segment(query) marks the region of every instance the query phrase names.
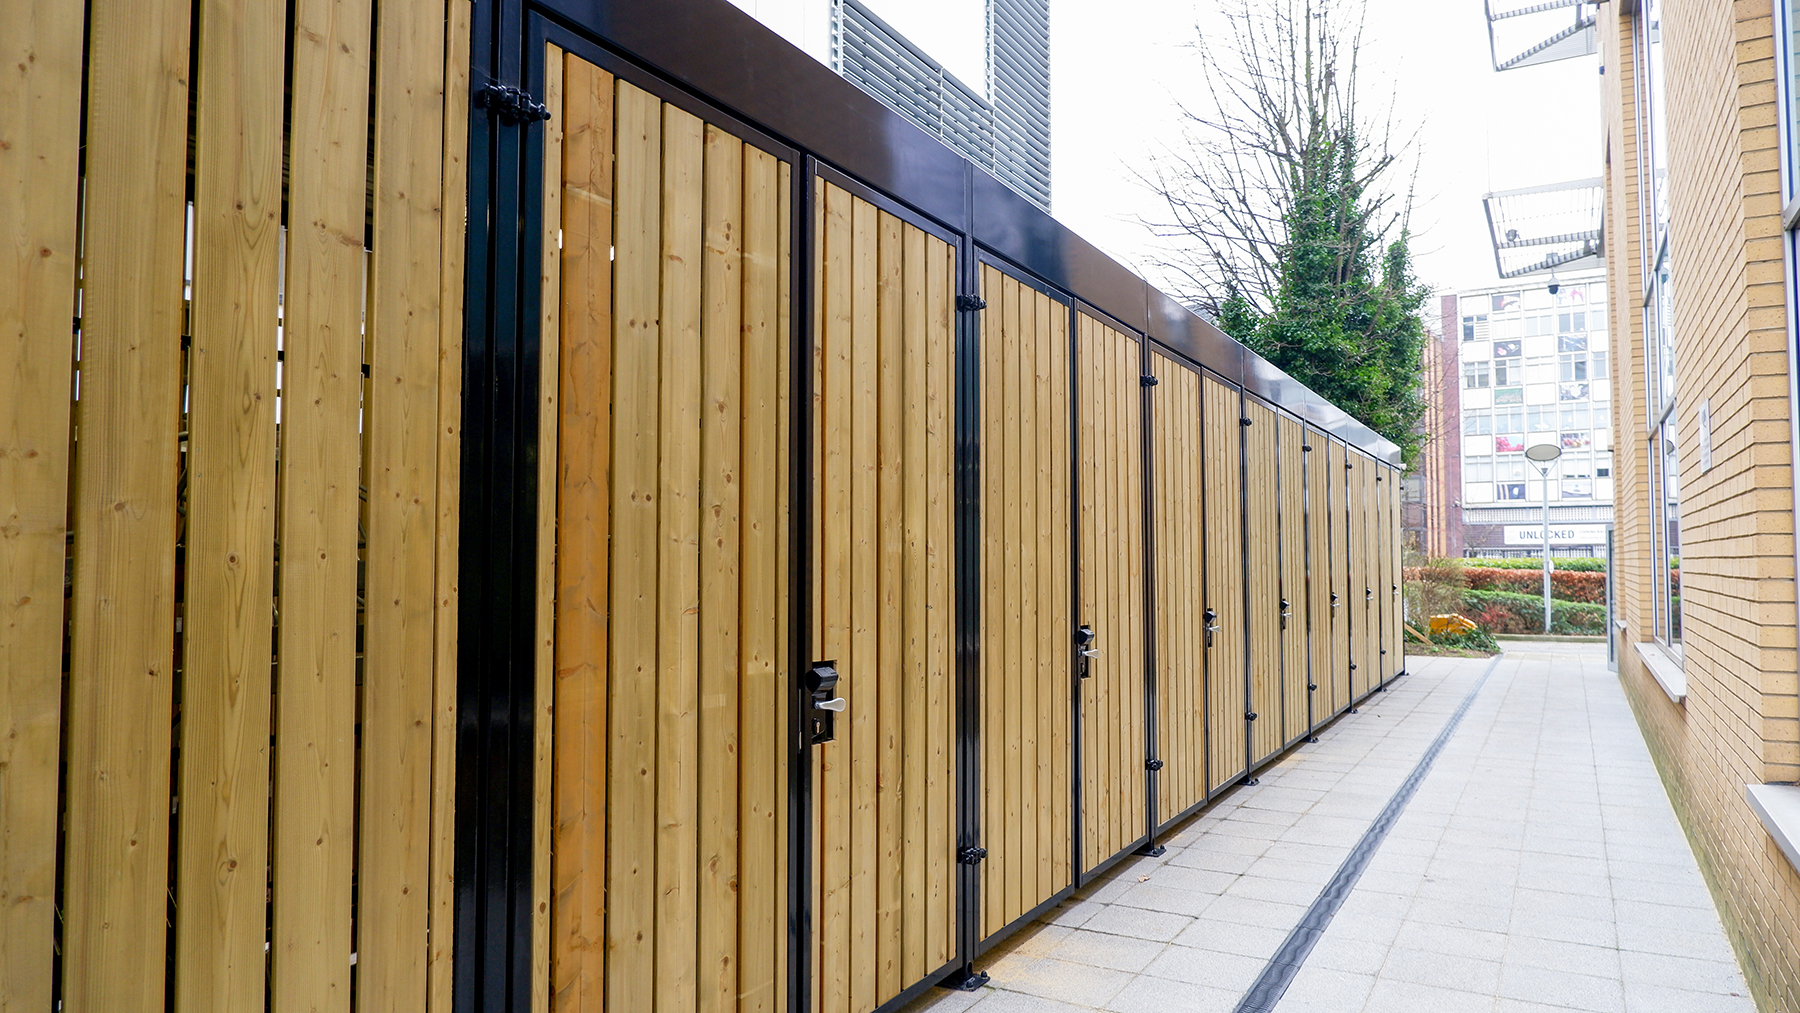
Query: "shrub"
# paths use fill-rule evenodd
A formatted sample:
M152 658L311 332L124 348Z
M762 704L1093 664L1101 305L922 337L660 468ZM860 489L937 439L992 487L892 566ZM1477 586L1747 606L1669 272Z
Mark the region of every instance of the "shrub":
M1447 632L1433 637L1434 642L1441 647L1496 653L1500 649L1497 642L1489 631L1478 626L1476 629Z
M1542 570L1542 557L1527 557L1487 558L1456 560L1466 567L1517 570ZM1562 558L1552 557L1553 569L1559 571L1604 573L1606 569L1605 560L1598 557L1580 557Z
M1490 632L1513 634L1543 633L1543 603L1541 597L1500 591L1474 589L1465 592L1465 614ZM1604 605L1553 600L1551 634L1601 635L1605 632L1606 610Z
M1468 567L1463 570L1469 588L1477 590L1497 590L1542 597L1542 572L1507 568ZM1605 573L1554 570L1551 575L1552 595L1553 599L1604 605L1606 598L1606 577Z

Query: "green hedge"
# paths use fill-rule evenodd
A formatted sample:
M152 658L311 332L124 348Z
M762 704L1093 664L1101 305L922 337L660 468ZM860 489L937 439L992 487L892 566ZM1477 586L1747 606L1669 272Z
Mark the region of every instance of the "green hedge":
M1542 570L1542 557L1510 557L1506 558L1475 558L1454 560L1460 566L1500 569ZM1552 571L1593 572L1606 572L1605 560L1597 557L1580 557L1562 558L1552 557Z
M1543 601L1541 597L1500 591L1470 591L1464 593L1466 616L1490 632L1509 634L1543 633ZM1601 635L1605 634L1606 610L1605 605L1589 604L1553 600L1551 633L1562 634Z

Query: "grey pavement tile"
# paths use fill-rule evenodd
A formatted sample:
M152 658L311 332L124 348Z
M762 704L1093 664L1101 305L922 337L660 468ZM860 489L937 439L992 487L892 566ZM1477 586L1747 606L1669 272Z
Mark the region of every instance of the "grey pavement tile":
M1004 945L1008 952L1022 954L1035 957L1047 955L1052 948L1076 930L1068 926L1052 924L1040 921L1016 935Z
M1606 877L1587 874L1551 871L1538 869L1528 872L1520 871L1519 886L1563 894L1571 894L1594 897L1615 897L1613 886L1614 881Z
M1679 907L1713 909L1715 903L1703 882L1683 879L1669 879L1650 881L1619 876L1615 874L1611 879L1611 892L1615 900Z
M1636 924L1663 925L1700 931L1714 931L1720 924L1718 914L1711 904L1701 907L1687 907L1618 899L1613 900L1614 916L1620 924Z
M1608 897L1556 892L1528 888L1523 885L1514 892L1514 906L1515 914L1522 912L1543 912L1595 920L1607 920L1612 919L1614 902Z
M1404 923L1394 942L1395 947L1439 953L1498 960L1505 949L1508 937L1504 933L1418 922Z
M1635 952L1690 957L1714 960L1733 960L1732 952L1721 930L1714 928L1703 929L1685 926L1632 923L1622 923L1617 926L1619 949L1623 952Z
M1359 1010L1376 984L1375 975L1315 966L1309 961L1293 979L1276 1008L1284 1013L1296 1005L1345 1010Z
M1180 889L1164 885L1153 877L1150 882L1136 883L1114 902L1119 906L1197 917L1218 897L1214 894Z
M1241 873L1220 871L1174 864L1168 864L1146 873L1147 882L1168 888L1213 895L1221 894L1238 879Z
M1501 964L1498 960L1407 948L1396 945L1389 953L1380 973L1382 980L1399 980L1469 992L1493 994L1499 984Z
M1334 868L1341 863L1347 854L1347 850L1342 848L1291 841L1278 840L1271 844L1262 857L1265 861L1287 863L1311 863L1328 865Z
M1243 995L1240 990L1218 988L1200 984L1150 976L1138 976L1105 1005L1105 1009L1117 1013L1171 1013L1177 1011L1196 1013L1232 1013Z
M1207 910L1204 917L1210 920L1217 920L1287 930L1291 930L1304 915L1307 906L1226 896L1218 899Z
M1479 877L1429 877L1416 889L1415 896L1422 900L1442 900L1458 903L1503 907L1513 903L1516 889L1514 874L1506 870L1497 870L1490 875Z
M1244 874L1249 877L1284 880L1291 882L1311 884L1316 891L1334 876L1340 864L1279 858L1266 854L1252 865Z
M1147 975L1242 993L1257 979L1266 963L1265 959L1173 945L1161 953L1145 971Z
M1263 877L1249 874L1239 878L1224 891L1223 897L1274 902L1304 906L1312 904L1319 894L1319 885L1300 881Z
M1341 911L1333 920L1329 935L1336 935L1345 939L1378 943L1384 946L1391 945L1402 928L1403 920L1398 916L1350 914Z
M1303 814L1296 812L1243 806L1233 810L1221 823L1231 823L1236 822L1253 824L1263 827L1284 827L1289 826L1301 819ZM1269 833L1265 828L1262 833Z
M1197 844L1169 854L1165 867L1175 867L1194 868L1237 875L1246 871L1263 855L1237 853L1206 849Z
M1201 918L1187 928L1173 940L1173 944L1266 960L1273 955L1290 933L1291 929L1251 925Z
M1755 1013L1756 1006L1754 1001L1745 990L1735 994L1713 994L1649 984L1627 980L1624 985L1625 1013Z
M1329 929L1315 946L1307 960L1305 967L1320 967L1374 975L1378 972L1391 946L1391 941L1375 941L1353 938Z
M1184 853L1190 854L1197 851L1221 854L1231 854L1254 857L1261 856L1273 840L1273 835L1242 836L1220 832L1223 823L1185 849ZM1290 833L1293 828L1286 828Z
M1167 944L1163 942L1101 932L1085 930L1073 933L1051 947L1045 955L1060 960L1136 973L1143 970L1162 950Z
M1505 963L1603 977L1618 978L1620 973L1620 952L1612 947L1590 945L1559 940L1551 940L1522 935L1512 935L1507 938L1504 953Z
M1631 952L1619 954L1623 977L1626 981L1715 994L1748 993L1744 977L1735 961L1717 961L1666 955L1655 955Z
M1003 991L1021 992L1040 997L1091 1007L1100 1006L1117 994L1131 979L1132 975L1123 971L1045 957L1037 959L1019 971L1003 978L997 975L992 976L992 985Z
M903 1009L903 1013L963 1013L992 994L992 990L985 988L969 992L946 989L933 988L928 990Z
M1505 931L1510 927L1512 914L1510 907L1498 905L1474 903L1436 898L1414 900L1407 916L1409 920L1487 931Z
M1503 966L1499 991L1502 997L1535 1002L1550 1006L1560 1006L1599 1013L1624 1013L1622 985L1617 978L1586 975L1507 962Z
M1079 927L1108 905L1097 901L1082 899L1078 899L1065 902L1047 916L1046 920L1053 924L1072 928Z
M1091 1013L1091 1006L1073 1004L1045 997L1000 989L989 988L977 993L980 997L979 1001L969 1008L982 1013ZM934 1007L930 1013L939 1013Z
M1189 915L1118 906L1113 906L1095 914L1080 927L1083 933L1098 932L1166 942L1174 938L1195 920Z
M1491 1013L1495 1004L1493 993L1476 993L1389 979L1378 979L1362 1009L1368 1013Z

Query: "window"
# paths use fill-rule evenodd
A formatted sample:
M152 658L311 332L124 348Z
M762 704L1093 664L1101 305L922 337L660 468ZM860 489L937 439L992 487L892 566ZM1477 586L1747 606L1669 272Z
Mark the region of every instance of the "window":
M1560 427L1564 430L1585 430L1590 428L1590 409L1584 405L1562 407L1559 413L1560 421Z
M1526 484L1521 482L1519 483L1506 483L1496 485L1496 500L1525 500Z
M1568 335L1574 332L1583 332L1586 328L1586 314L1582 312L1558 313L1558 333L1562 335ZM1565 337L1560 340L1565 341L1571 340Z
M1581 382L1571 382L1569 383L1562 383L1558 385L1559 401L1581 401L1589 399L1589 384Z
M1644 407L1648 438L1642 446L1650 487L1652 558L1658 572L1652 582L1653 636L1679 658L1681 650L1681 607L1678 565L1680 546L1680 475L1676 425L1677 369L1672 308L1672 249L1667 182L1667 146L1661 0L1643 0L1638 17L1639 86L1636 97L1640 137L1647 139L1639 155L1641 247L1643 252L1646 377Z
M1494 432L1498 434L1517 434L1522 435L1525 431L1525 413L1521 408L1517 407L1498 409L1494 412Z
M1521 293L1517 292L1497 294L1492 296L1491 309L1495 311L1502 311L1512 309L1517 309L1520 305Z
M1493 361L1492 372L1494 387L1518 386L1524 382L1524 375L1520 359L1517 354L1517 342L1510 343L1498 343L1496 347L1496 357ZM1511 357L1500 358L1500 346L1510 344L1514 350Z
M1589 379L1589 361L1587 353L1583 352L1576 353L1564 353L1559 356L1559 381L1566 383L1576 381L1585 381Z
M1524 336L1528 337L1550 335L1556 333L1556 316L1551 314L1529 316L1525 318Z
M1499 405L1515 405L1523 403L1523 388L1518 386L1494 390L1494 404Z
M1527 428L1529 432L1538 433L1554 431L1558 428L1559 423L1557 410L1551 406L1533 406L1527 409Z
M1483 362L1468 362L1464 364L1464 386L1468 389L1488 388L1490 384L1490 376L1489 363Z
M1463 415L1464 435L1486 435L1491 434L1493 421L1491 412L1476 410L1470 410Z
M1488 315L1483 314L1464 315L1462 319L1463 335L1463 341L1475 341L1486 337Z
M1508 341L1497 341L1493 347L1493 356L1496 360L1507 358L1518 358L1522 353L1522 344L1518 339Z
M1587 335L1574 335L1564 334L1558 338L1558 353L1586 352L1590 349Z

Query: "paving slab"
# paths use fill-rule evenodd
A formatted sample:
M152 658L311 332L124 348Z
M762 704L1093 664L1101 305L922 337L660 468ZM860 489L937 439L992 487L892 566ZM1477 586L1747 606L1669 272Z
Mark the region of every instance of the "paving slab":
M1604 645L1514 641L1498 660L1409 658L1410 673L1266 769L1255 786L1239 787L1166 837L1164 856L1131 858L977 962L992 980L976 993L928 992L905 1013L1240 1012L1252 987L1271 979L1271 959L1317 904L1320 895L1447 727L1456 722L1387 832L1364 857L1361 873L1267 1013L1522 1013L1533 1010L1584 1010L1599 1013L1756 1013L1709 895L1615 676L1606 669Z

